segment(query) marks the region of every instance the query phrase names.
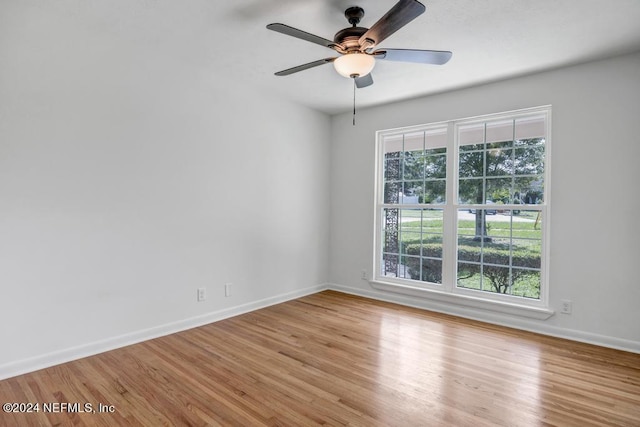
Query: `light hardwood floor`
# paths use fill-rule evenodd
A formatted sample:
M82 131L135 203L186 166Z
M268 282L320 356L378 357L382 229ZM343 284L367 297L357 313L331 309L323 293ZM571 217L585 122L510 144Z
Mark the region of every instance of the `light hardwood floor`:
M144 425L302 426L313 425L393 426L584 426L597 425L640 426L640 355L557 339L329 291L316 294L194 329L21 376L0 381L0 402L40 403L39 413L21 414L0 413L0 426L56 425ZM90 403L97 412L99 404L112 405L114 413L43 412L43 402ZM63 406L46 408L62 411Z

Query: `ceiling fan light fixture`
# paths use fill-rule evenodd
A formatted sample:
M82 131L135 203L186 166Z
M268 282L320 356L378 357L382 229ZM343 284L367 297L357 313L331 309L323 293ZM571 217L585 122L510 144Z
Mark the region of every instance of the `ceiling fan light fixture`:
M375 58L371 55L359 52L354 52L345 54L339 57L334 62L333 60L334 67L339 74L348 78L363 77L371 72L375 65Z

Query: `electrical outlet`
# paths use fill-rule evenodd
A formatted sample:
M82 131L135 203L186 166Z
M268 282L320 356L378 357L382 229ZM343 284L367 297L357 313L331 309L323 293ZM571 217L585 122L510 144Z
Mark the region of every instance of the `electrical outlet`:
M225 286L225 297L230 297L231 295L231 289L232 283L227 283L223 286Z
M200 302L205 301L206 299L206 288L198 288L197 293L197 301Z
M570 300L562 300L561 303L561 313L567 314L571 314L572 312L572 301Z
M368 280L368 275L367 270L363 269L362 271L361 269L361 279L364 280Z

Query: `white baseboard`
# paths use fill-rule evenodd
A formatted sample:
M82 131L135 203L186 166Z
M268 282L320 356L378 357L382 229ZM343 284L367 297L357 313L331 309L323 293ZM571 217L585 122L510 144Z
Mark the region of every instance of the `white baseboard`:
M412 298L397 294L378 291L373 289L367 290L329 283L326 288L337 291L369 298L427 310L460 317L513 328L555 337L626 351L640 354L640 342L575 330L537 323L524 319L518 319L511 317L507 319L501 315L462 306L453 307L449 305L424 299Z
M11 363L0 365L0 380L46 368L71 361L152 339L197 327L228 318L315 293L327 289L326 284L321 284L278 295L233 307L228 308L151 328L138 331L58 351Z
M536 324L526 320L505 320L503 316L494 315L463 307L452 307L436 302L407 297L402 295L373 290L366 290L330 283L326 283L286 293L190 318L78 346L7 364L0 366L0 380L46 368L163 336L190 329L263 308L329 289L354 295L452 315L470 319L519 329L542 334L636 353L640 353L640 342L551 326Z

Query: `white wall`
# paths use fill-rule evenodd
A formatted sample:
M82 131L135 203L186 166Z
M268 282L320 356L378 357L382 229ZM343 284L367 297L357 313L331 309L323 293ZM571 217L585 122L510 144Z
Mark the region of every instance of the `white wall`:
M0 28L0 343L0 378L212 320L223 314L231 314L317 290L328 280L330 119L326 115L269 97L244 82L233 81L198 63L198 52L178 52L169 39L143 32L134 40L106 30L80 9L61 13L13 2ZM196 288L207 287L208 301L196 302ZM232 297L224 298L224 282L233 282ZM153 43L168 43L149 51Z
M51 3L11 2L0 16L0 337L0 378L191 326L320 289L330 280L339 289L536 330L640 350L639 285L635 267L640 257L637 227L640 142L634 125L640 115L639 55L635 55L361 111L355 128L348 113L333 118L274 98L207 66L208 52L181 49L178 31L172 19L162 23L169 34L151 33L142 25L125 38L117 29L148 18L135 13L104 16L98 9L107 3L79 3L76 9ZM373 292L359 271L372 268L374 137L375 130L541 105L553 104L553 155L551 302L556 309L561 298L575 301L572 316L557 315L542 323ZM196 288L207 287L208 300L196 303ZM223 283L233 282L232 297L224 298ZM606 230L594 234L595 224L607 223ZM189 8L175 4L176 14Z
M640 189L640 135L638 124L640 116L640 53L442 94L359 111L357 126L352 127L350 113L332 118L332 155L330 277L339 289L479 319L640 352ZM553 105L552 138L550 306L557 311L563 298L573 300L573 315L557 314L545 321L539 321L475 310L373 290L367 282L360 279L361 269L372 270L374 179L374 139L376 130L461 118L543 105Z

